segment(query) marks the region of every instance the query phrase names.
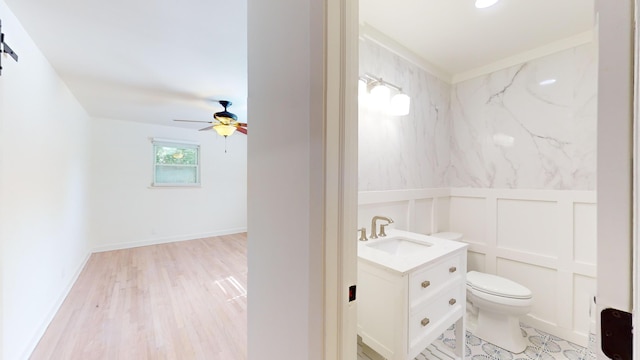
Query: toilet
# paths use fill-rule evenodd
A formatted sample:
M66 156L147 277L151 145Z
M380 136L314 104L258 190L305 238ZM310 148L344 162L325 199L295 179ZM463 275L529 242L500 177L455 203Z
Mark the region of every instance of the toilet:
M519 323L519 317L526 314L530 311L533 301L532 292L524 286L506 278L476 271L468 271L466 280L468 311L468 321L476 326L468 326L474 335L497 346L505 349L513 353L522 353L526 348L526 341L522 334ZM457 241L462 240L462 234L449 232L432 234L431 236Z

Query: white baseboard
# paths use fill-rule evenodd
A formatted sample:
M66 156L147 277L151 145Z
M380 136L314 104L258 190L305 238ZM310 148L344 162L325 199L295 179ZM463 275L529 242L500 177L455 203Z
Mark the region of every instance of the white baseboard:
M23 354L20 358L26 360L30 357L44 334L65 300L85 267L92 253L88 252L78 268L77 268L69 282L63 290L61 294L54 304L46 317L41 324L36 330Z
M522 322L534 328L568 341L580 346L584 347L588 347L589 341L589 335L576 332L571 329L563 328L551 323L539 319L529 315L527 315L521 318Z
M192 240L210 237L220 236L246 232L247 228L233 228L206 233L204 233L183 235L163 238L155 238L144 240L103 245L97 246L93 248L93 253L133 248L152 245L164 244L167 243Z

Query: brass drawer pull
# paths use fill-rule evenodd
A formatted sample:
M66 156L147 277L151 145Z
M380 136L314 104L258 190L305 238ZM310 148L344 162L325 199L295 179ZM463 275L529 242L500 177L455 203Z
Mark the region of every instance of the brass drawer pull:
M449 270L450 273L456 272L457 268L454 266L452 267L450 267Z
M428 288L426 287L430 286L430 281L423 281L421 284L422 288Z
M454 305L456 302L457 301L453 298L449 300L449 304L452 305Z
M421 320L421 325L424 326L428 325L430 321L428 318L425 318Z

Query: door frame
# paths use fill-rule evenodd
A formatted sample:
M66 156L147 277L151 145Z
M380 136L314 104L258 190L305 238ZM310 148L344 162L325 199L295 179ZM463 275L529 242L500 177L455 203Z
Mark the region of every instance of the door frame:
M357 358L357 301L349 301L349 287L357 283L357 253L356 230L357 226L358 166L358 132L357 91L358 69L358 0L327 0L325 4L324 56L325 66L324 121L325 125L324 152L325 161L324 252L324 279L325 283L324 314L324 360L352 360Z
M640 16L640 0L634 0L633 34L634 38L633 44L635 48L633 51L634 78L633 95L633 152L634 156L633 165L633 220L632 243L633 265L632 298L632 326L636 329L639 322L637 316L637 309L640 309L640 296L638 293L640 289L640 248L638 245L638 238L640 231L640 214L638 210L640 205L640 171L640 82L640 30L638 29ZM640 331L633 332L633 359L640 358Z
M598 170L597 201L598 205L597 300L598 315L604 308L611 307L630 312L640 307L640 297L637 293L640 288L640 249L636 246L640 225L640 214L636 210L640 204L640 184L639 164L640 154L639 106L640 100L640 76L637 51L640 47L637 25L640 17L640 0L611 1L607 0L595 0L599 58L598 63ZM341 335L326 337L325 359L331 359L332 348L340 349L342 356L332 358L349 360L354 358L345 357L356 338L350 320L354 309L336 300L336 290L332 285L341 284L341 288L337 288L339 298L349 282L350 274L342 276L331 271L333 261L337 260L336 271L350 269L349 262L355 264L357 260L348 241L338 244L326 237L325 254L326 303L325 314L326 329L337 329ZM349 4L349 0L328 0L330 4L340 7L341 12L335 9L328 12L328 26L339 17L340 29L345 35L358 25L357 4ZM340 159L357 166L357 160L351 157L357 153L357 144L341 142ZM350 239L349 232L355 229L344 225L352 223L350 205L345 203L343 208L346 222L339 227L345 239ZM606 358L601 350L600 316L597 316L597 358ZM347 60L341 64L342 82L354 74ZM640 358L640 332L635 332L633 340L634 358ZM354 196L347 193L354 190L344 172L342 190L347 192L345 199ZM343 56L347 54L358 54L348 50L349 43L344 36L340 45ZM327 115L336 110L328 103L338 106L339 100L328 96ZM338 43L328 40L327 55L330 59ZM353 102L355 96L350 92L345 92L342 99L346 103ZM348 119L343 118L343 135L351 129ZM334 95L337 90L328 85L328 93ZM345 117L351 112L344 108L341 112ZM335 318L331 313L335 308L339 310ZM357 50L357 41L350 45ZM634 313L633 324L638 323ZM327 205L326 212L332 211ZM341 171L346 170L343 163ZM346 90L350 84L344 84Z

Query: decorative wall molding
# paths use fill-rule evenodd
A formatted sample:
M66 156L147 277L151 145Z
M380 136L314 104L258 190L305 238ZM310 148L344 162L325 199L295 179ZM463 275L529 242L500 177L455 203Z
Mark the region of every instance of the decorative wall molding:
M530 313L522 320L539 329L583 346L587 345L591 321L589 313L592 299L595 294L596 274L596 193L591 191L533 190L469 188L433 189L424 189L360 192L358 226L369 228L372 215L383 215L392 217L395 221L394 226L401 229L427 234L444 231L461 232L469 245L468 256L468 269L501 275L514 280L530 288L534 294L534 305Z
M457 74L451 74L443 70L375 28L368 24L364 23L360 25L360 39L371 41L400 56L440 79L450 84L454 84L480 76L486 75L502 69L520 64L581 45L595 41L595 32L591 30L532 49L500 60L492 63Z
M455 84L464 81L480 76L492 73L499 70L520 64L581 45L595 41L594 31L587 31L582 33L541 46L500 60L462 73L451 75L451 84Z
M452 83L452 75L436 66L399 43L385 34L368 24L365 23L360 25L360 39L371 41L396 54L442 80L450 84Z

